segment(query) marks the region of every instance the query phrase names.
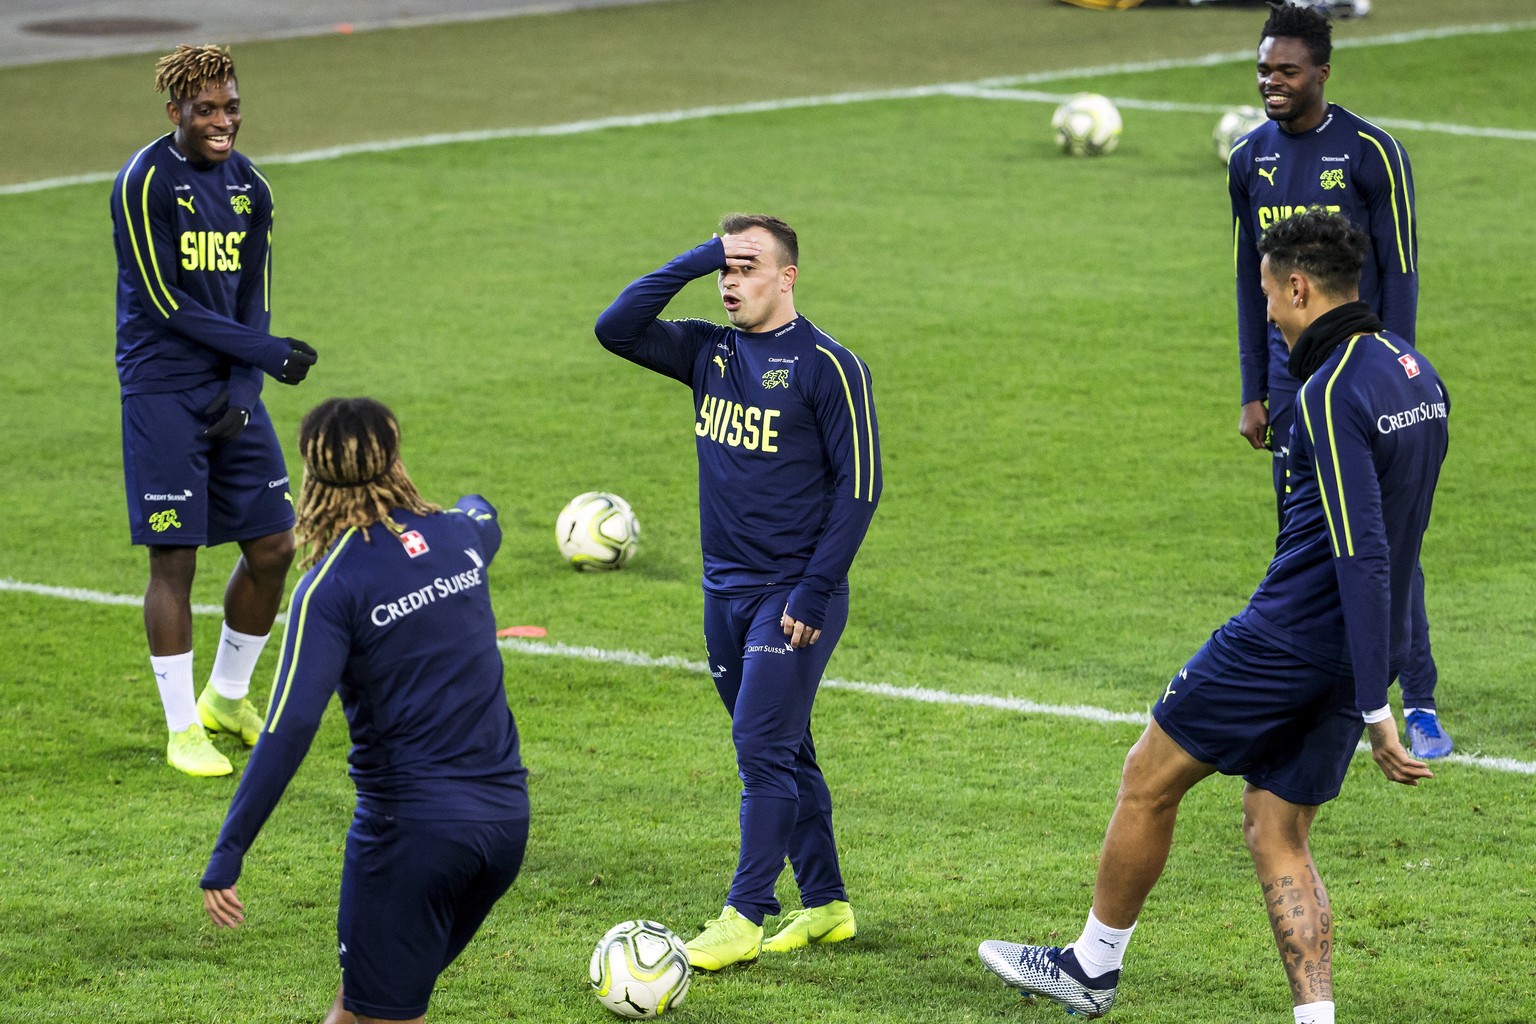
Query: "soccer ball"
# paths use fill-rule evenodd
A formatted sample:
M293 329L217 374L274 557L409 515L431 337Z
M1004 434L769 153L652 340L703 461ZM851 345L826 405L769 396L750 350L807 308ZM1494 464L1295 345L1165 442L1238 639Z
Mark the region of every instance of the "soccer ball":
M556 541L562 555L578 570L616 570L628 563L637 550L640 526L630 506L623 498L608 492L594 491L575 496L559 513L556 524Z
M1239 139L1264 123L1267 119L1263 112L1253 106L1241 106L1227 111L1221 116L1212 133L1213 148L1218 158L1224 165L1227 161L1232 148Z
M1066 153L1073 156L1098 156L1113 152L1118 144L1122 128L1122 119L1115 105L1107 97L1092 93L1079 93L1058 107L1053 115L1051 123L1058 146Z
M677 935L656 921L632 920L615 925L598 941L591 958L589 976L592 988L599 1001L615 1015L632 1019L648 1019L657 1017L682 1004L690 986L692 974L685 945Z

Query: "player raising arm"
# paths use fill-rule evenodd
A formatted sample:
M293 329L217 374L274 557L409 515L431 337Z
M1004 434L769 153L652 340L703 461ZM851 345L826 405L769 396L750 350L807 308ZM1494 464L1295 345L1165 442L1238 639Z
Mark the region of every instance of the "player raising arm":
M869 371L856 356L795 311L793 289L798 273L798 238L790 226L776 217L736 214L724 218L718 235L630 285L597 320L596 334L606 349L684 384L693 391L703 564L705 643L718 692L730 716L742 790L739 861L723 912L687 945L692 966L710 971L758 958L760 950L778 952L852 938L857 926L842 877L832 827L830 794L816 757L810 726L814 698L826 665L847 621L849 601L847 576L882 493L880 453ZM658 320L670 300L691 280L714 274L730 327L702 320ZM781 910L773 888L788 856L804 906L781 921L777 932L764 943L763 920Z
M469 495L445 512L422 499L398 458L399 428L390 411L372 399L329 399L305 416L299 438L306 471L298 511L298 534L308 543L307 572L293 593L278 674L265 727L233 800L201 884L206 911L217 925L236 928L245 918L236 886L244 857L305 756L332 694L339 695L354 744L348 758L358 800L344 855L338 922L342 985L325 1023L423 1020L438 974L458 956L520 869L530 820L517 728L507 703L486 574L501 540L493 509L484 499Z
M315 349L300 341L270 335L272 197L266 180L234 146L242 118L234 65L224 48L184 45L158 62L156 88L169 93L165 111L176 129L135 153L116 177L110 201L117 262L117 366L121 386L124 470L132 542L148 547L150 576L145 598L145 620L152 663L169 732L168 763L193 776L228 775L232 765L209 741L203 728L227 731L253 744L262 721L247 698L250 677L274 621L293 554L293 518L285 460L260 396L264 373L290 385L300 383L316 360ZM190 595L200 546L236 541L242 552L225 591L225 622L209 683L195 704Z
M1102 1016L1114 1003L1126 946L1147 898L1166 864L1180 800L1192 786L1215 772L1244 777L1243 828L1290 986L1296 1024L1334 1024L1332 910L1307 842L1318 806L1336 796L1363 729L1368 729L1374 758L1389 780L1412 785L1432 774L1401 747L1386 688L1408 654L1412 579L1447 443L1448 398L1433 367L1357 298L1357 282L1370 243L1364 233L1340 216L1311 210L1278 223L1260 241L1262 283L1269 318L1278 324L1290 349L1289 369L1302 383L1291 461L1291 492L1274 560L1246 609L1222 626L1166 686L1145 732L1127 755L1116 805L1105 838L1087 922L1079 938L1065 949L986 940L979 948L984 965L1013 987L1049 997L1088 1017Z

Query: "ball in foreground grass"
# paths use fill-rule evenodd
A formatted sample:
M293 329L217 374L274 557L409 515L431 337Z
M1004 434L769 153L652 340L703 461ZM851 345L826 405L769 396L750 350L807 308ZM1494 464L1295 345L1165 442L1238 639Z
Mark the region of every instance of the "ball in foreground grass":
M1242 106L1225 111L1218 121L1212 133L1212 141L1215 154L1222 163L1226 163L1233 146L1239 139L1264 123L1267 119L1263 112L1253 106Z
M589 979L594 993L603 1006L618 1016L633 1019L648 1019L660 1016L682 1004L690 986L692 973L684 943L677 935L656 921L631 920L615 925L597 943L590 962Z
M1113 152L1118 145L1122 128L1121 116L1112 101L1102 95L1091 93L1079 93L1059 106L1054 113L1051 123L1058 146L1066 153L1073 156L1100 156Z
M579 570L616 570L628 563L637 551L640 527L631 507L623 498L609 492L591 491L574 497L558 514L556 526L556 540L561 553L573 567Z

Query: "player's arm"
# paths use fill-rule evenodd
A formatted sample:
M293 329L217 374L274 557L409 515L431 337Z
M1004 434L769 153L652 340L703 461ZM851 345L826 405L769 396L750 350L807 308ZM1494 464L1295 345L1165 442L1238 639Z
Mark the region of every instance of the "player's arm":
M846 577L871 522L883 488L880 447L870 373L864 363L845 349L818 346L812 396L824 448L834 473L834 496L823 532L801 578L790 594L780 626L796 647L813 642L823 624L832 593Z
M1363 154L1360 186L1368 201L1372 255L1376 265L1381 291L1379 315L1387 329L1413 345L1415 341L1418 296L1417 249L1416 235L1417 213L1410 163L1406 153L1395 139L1384 132L1361 132Z
M1245 168L1251 160L1246 139L1228 157L1228 184L1231 204L1241 391L1239 432L1255 449L1264 448L1268 424L1268 412L1264 404L1268 396L1268 328L1260 277L1260 259L1257 249L1257 227L1247 189Z
M1315 375L1301 391L1302 426L1313 450L1315 471L1329 532L1355 686L1355 703L1369 729L1374 758L1390 780L1412 785L1432 775L1421 762L1413 760L1402 748L1387 698L1390 675L1391 599L1390 594L1390 553L1372 444L1376 434L1372 414L1341 380L1358 343L1351 342L1342 360L1327 379Z
M252 210L242 251L242 270L236 296L236 320L249 328L268 334L271 330L271 255L273 207L270 187L260 172L256 172L258 187L252 190ZM230 405L253 410L262 390L264 375L260 368L243 362L232 369L230 383Z
M496 510L487 499L477 493L461 497L452 508L446 510L451 514L461 514L471 522L479 535L481 552L484 556L487 563L493 560L499 549L502 537L502 532L498 522Z
M594 332L604 349L691 386L697 349L697 335L693 324L687 321L666 321L658 318L672 299L691 281L723 270L728 264L728 258L723 239L716 237L674 258L662 267L632 282L597 319Z
M315 360L313 348L296 339L278 338L208 309L175 285L172 270L182 258L173 235L174 196L167 187L156 187L154 166L138 162L120 177L113 200L119 230L117 243L132 286L140 305L149 316L159 318L168 330L192 342L258 368L285 383L299 383Z
M344 536L295 588L265 726L235 793L199 887L219 895L205 898L205 906L217 924L232 927L240 921L240 910L234 890L247 851L278 802L306 754L343 671L350 647L348 598L337 585L330 571L347 545L359 542L355 528Z

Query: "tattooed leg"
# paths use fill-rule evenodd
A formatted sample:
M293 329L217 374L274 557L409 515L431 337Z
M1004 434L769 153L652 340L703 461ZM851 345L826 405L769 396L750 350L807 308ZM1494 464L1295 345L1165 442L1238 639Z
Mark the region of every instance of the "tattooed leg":
M1308 835L1317 807L1294 804L1249 785L1244 792L1244 835L1258 873L1271 926L1296 1005L1333 1000L1332 981L1333 935L1331 909L1323 881L1313 864L1308 845Z

